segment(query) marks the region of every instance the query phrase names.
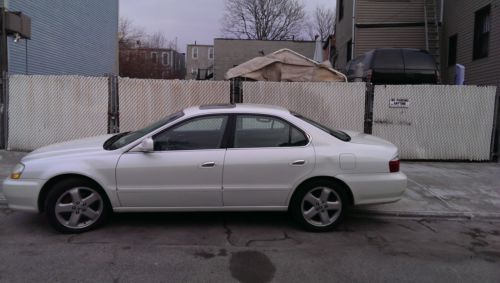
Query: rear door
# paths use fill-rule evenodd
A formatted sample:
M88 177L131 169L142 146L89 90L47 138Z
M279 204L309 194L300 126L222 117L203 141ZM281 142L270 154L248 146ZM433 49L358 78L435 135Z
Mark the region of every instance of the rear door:
M312 171L315 160L314 150L305 133L294 126L278 117L250 114L238 114L235 118L234 134L232 148L227 149L224 165L223 184L223 201L225 207L274 207L285 206L288 197L292 189L301 179Z

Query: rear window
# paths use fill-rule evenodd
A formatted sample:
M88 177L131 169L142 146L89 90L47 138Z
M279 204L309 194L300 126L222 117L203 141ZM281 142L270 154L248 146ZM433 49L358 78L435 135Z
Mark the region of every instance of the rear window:
M312 125L324 131L340 140L347 142L351 140L351 137L346 133L342 131L338 130L332 129L313 120L305 117L297 113L292 113L292 115L303 120Z
M397 69L404 70L404 64L401 49L388 49L386 50L377 50L374 55L373 62L373 66L372 64L373 69Z
M436 69L436 65L433 58L430 54L421 51L413 50L403 50L403 54L405 66L406 69L421 70L434 70Z

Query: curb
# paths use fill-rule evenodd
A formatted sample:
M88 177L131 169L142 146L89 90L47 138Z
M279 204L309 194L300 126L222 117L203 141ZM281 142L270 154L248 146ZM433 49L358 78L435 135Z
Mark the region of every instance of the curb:
M355 216L382 216L402 218L424 218L445 219L449 219L472 220L476 219L483 220L500 220L500 213L472 212L458 212L436 211L388 211L376 210L356 209L352 209L351 214Z

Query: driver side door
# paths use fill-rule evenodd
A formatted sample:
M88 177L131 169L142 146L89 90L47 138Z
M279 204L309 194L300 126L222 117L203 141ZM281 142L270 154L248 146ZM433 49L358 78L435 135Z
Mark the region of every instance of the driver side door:
M154 144L154 151L146 153L140 152L128 152L123 154L119 160L116 170L118 193L122 206L127 207L186 208L203 207L222 207L222 176L223 164L226 150L223 144L223 140L228 119L228 115L212 115L189 119L153 136Z

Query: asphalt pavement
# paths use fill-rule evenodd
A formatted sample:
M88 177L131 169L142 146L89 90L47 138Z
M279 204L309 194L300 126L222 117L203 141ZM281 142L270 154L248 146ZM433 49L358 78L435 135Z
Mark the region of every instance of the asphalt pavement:
M500 282L500 242L500 165L493 163L441 163L403 162L402 169L409 177L408 189L402 200L396 203L361 207L351 211L336 231L325 233L312 233L301 230L286 213L144 213L114 214L107 224L97 230L77 235L59 234L50 227L44 215L13 211L0 204L0 282L324 282ZM6 177L13 166L25 154L12 152L0 151L0 178Z
M65 235L54 232L49 226L43 215L15 212L0 207L0 282L243 282L496 282L500 280L500 222L473 220L457 220L356 217L348 217L336 232L321 233L305 232L298 228L285 213L167 213L115 214L109 223L100 229L79 235Z

